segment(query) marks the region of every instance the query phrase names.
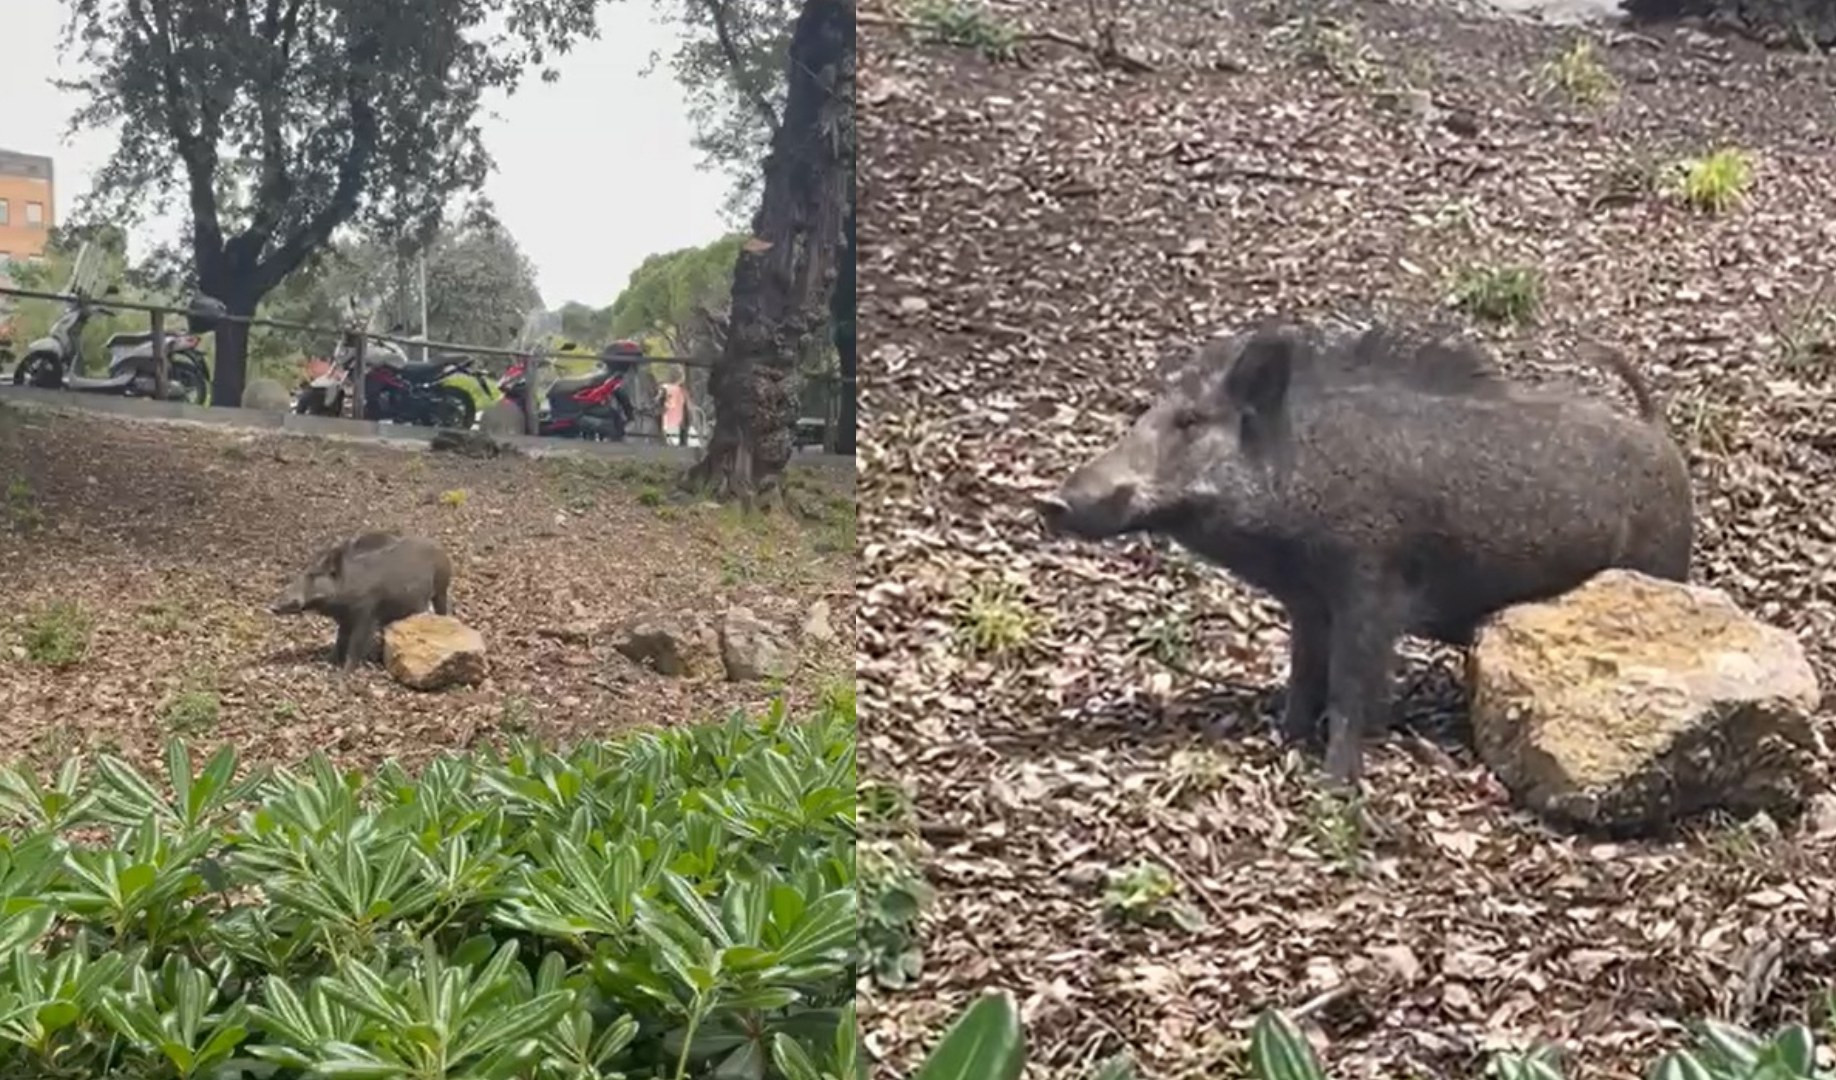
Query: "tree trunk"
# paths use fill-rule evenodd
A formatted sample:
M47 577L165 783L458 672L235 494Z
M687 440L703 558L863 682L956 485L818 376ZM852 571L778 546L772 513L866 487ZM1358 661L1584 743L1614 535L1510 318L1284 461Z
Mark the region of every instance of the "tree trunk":
M214 359L209 403L214 407L235 407L240 405L247 378L246 370L250 328L246 322L222 321L214 332ZM225 304L230 315L247 318L253 315L260 300L246 289L219 285L215 290L206 282L201 291Z
M793 33L788 60L788 90L781 123L764 166L763 194L750 239L735 259L727 337L719 364L709 376L716 410L715 426L704 458L689 471L687 482L748 501L757 493L771 493L791 454L798 399L794 387L796 361L825 321L851 178L846 162L852 152L856 0L805 0Z
M857 404L856 361L856 277L855 216L853 185L850 181L850 193L842 240L840 262L832 294L831 313L835 345L838 353L840 379L835 391L841 395L834 446L838 454L853 455L856 451Z

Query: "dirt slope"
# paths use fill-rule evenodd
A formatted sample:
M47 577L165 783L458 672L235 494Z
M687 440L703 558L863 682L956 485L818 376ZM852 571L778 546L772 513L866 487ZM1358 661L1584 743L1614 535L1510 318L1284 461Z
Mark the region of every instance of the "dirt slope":
M571 644L542 634L543 629L668 611L710 618L739 603L795 633L815 600L828 600L838 640L798 645L803 664L787 689L795 705L852 670L853 503L845 478L797 472L796 492L813 519L748 518L710 506L673 504L657 467L565 461L477 461L355 444L0 408L0 717L7 719L8 755L54 762L73 750L106 745L147 761L175 730L205 744L233 740L251 760L294 761L321 747L349 764L418 759L445 748L522 733L559 738L639 724L692 722L766 704L770 688L707 677L674 681L628 663L604 641ZM328 665L333 626L327 619L271 617L266 609L284 580L324 544L366 527L394 527L438 538L455 561L454 613L484 634L494 666L493 678L479 690L425 695L403 689L375 665L346 680ZM31 661L25 641L59 601L75 604L94 626L86 658L64 671Z
M1448 656L1421 652L1400 730L1370 750L1373 832L1359 839L1307 788L1313 766L1282 755L1266 733L1286 651L1279 615L1220 574L1151 544L1043 543L1023 504L1119 432L1164 354L1261 313L1436 312L1461 269L1522 263L1541 274L1543 310L1530 326L1484 330L1514 372L1622 393L1572 358L1584 333L1624 347L1650 376L1690 454L1701 518L1696 576L1802 637L1827 687L1836 687L1836 290L1821 291L1836 263L1836 111L1828 65L1680 32L1595 40L1619 93L1598 107L1535 91L1540 75L1576 74L1567 34L1423 5L1148 2L1131 4L1117 40L1155 72L1100 71L1084 53L1032 40L1018 64L919 39L884 9L864 40L861 317L866 345L862 660L870 771L911 785L933 851L925 976L915 990L865 992L866 1030L893 1077L982 986L1008 987L1025 1003L1036 1077L1077 1077L1093 1058L1128 1046L1154 1077L1230 1076L1232 1048L1263 1006L1301 1007L1338 1076L1474 1076L1488 1047L1531 1036L1564 1040L1585 1076L1635 1076L1684 1021L1714 1013L1760 1024L1825 1013L1836 891L1830 823L1707 823L1667 842L1600 845L1550 833L1516 812L1461 742L1459 688ZM1121 927L1104 915L1104 874L1140 858L1170 865L1204 929ZM1752 156L1750 197L1726 215L1701 214L1647 184L1665 164L1729 144ZM964 605L1006 582L1026 647L995 660L970 653ZM1024 27L1082 36L1085 6L1018 0L996 9ZM1241 695L1171 672L1155 654L1250 688Z

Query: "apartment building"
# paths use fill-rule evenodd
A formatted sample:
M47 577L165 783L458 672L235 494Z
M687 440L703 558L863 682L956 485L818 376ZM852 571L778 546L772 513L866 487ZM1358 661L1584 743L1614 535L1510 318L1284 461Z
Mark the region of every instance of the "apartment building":
M52 158L0 149L0 264L9 258L24 259L42 254L54 221L54 174Z

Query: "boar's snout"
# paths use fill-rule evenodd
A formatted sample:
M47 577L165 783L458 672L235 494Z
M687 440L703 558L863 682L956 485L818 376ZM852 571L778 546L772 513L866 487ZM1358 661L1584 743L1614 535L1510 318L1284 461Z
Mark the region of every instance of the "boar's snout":
M283 591L280 596L271 603L269 607L271 614L278 615L290 615L300 613L304 608L304 591L295 583Z
M1075 476L1057 492L1034 498L1034 508L1047 535L1100 539L1116 535L1130 528L1134 503L1134 489L1127 485L1078 483L1079 477Z

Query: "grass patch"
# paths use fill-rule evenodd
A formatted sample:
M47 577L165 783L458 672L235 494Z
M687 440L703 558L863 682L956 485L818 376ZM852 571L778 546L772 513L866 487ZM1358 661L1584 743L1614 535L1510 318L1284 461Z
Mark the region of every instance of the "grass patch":
M1592 40L1578 36L1560 55L1542 65L1538 70L1536 80L1538 87L1545 93L1558 93L1577 104L1591 107L1609 102L1618 92L1618 81L1599 59Z
M1752 175L1751 159L1743 150L1727 146L1703 157L1680 162L1675 169L1677 195L1691 208L1707 214L1720 214L1732 209L1744 201L1751 185Z
M1288 20L1269 30L1266 36L1267 43L1301 66L1323 71L1342 82L1356 86L1369 86L1381 81L1381 65L1375 52L1361 40L1354 24L1308 13Z
M94 626L93 618L77 605L61 601L52 604L36 613L27 620L22 641L28 659L35 663L51 667L68 667L80 662L87 653Z
M1142 860L1129 866L1108 870L1103 897L1103 910L1113 918L1142 925L1172 925L1188 932L1199 932L1206 924L1202 914L1182 897L1180 883L1170 870L1157 862Z
M637 495L638 504L648 507L659 507L665 502L665 494L661 489L653 485L647 485L640 489Z
M1496 323L1523 324L1535 317L1541 302L1541 279L1534 268L1518 265L1464 267L1454 275L1451 290L1452 305L1479 320Z
M1013 26L1003 21L978 0L922 0L909 10L908 19L922 40L972 49L991 60L1010 61L1016 58L1020 35Z
M1829 302L1827 295L1828 285L1826 281L1811 297L1788 308L1781 317L1773 318L1773 333L1777 343L1779 368L1795 376L1813 376L1826 374L1836 369L1836 310Z
M1040 618L1030 610L1019 587L1008 582L986 581L977 584L957 606L956 617L959 644L972 656L999 659L1023 653L1030 648L1042 626Z
M168 732L175 735L197 734L208 731L217 725L221 714L221 699L213 689L192 687L181 690L165 701L159 710L159 719Z
M468 498L468 492L464 489L451 489L441 493L438 500L442 506L455 509L461 508L465 505Z
M8 481L4 493L4 507L8 524L18 533L29 533L35 531L44 524L44 514L38 505L36 495L25 477L15 477Z
M1710 397L1706 389L1701 389L1679 400L1677 407L1681 414L1673 425L1685 450L1693 454L1724 458L1731 452L1738 426L1738 416L1732 407Z
M1318 788L1312 792L1305 809L1303 827L1309 843L1331 862L1342 864L1353 862L1362 848L1365 836L1363 807L1359 799L1328 788Z

